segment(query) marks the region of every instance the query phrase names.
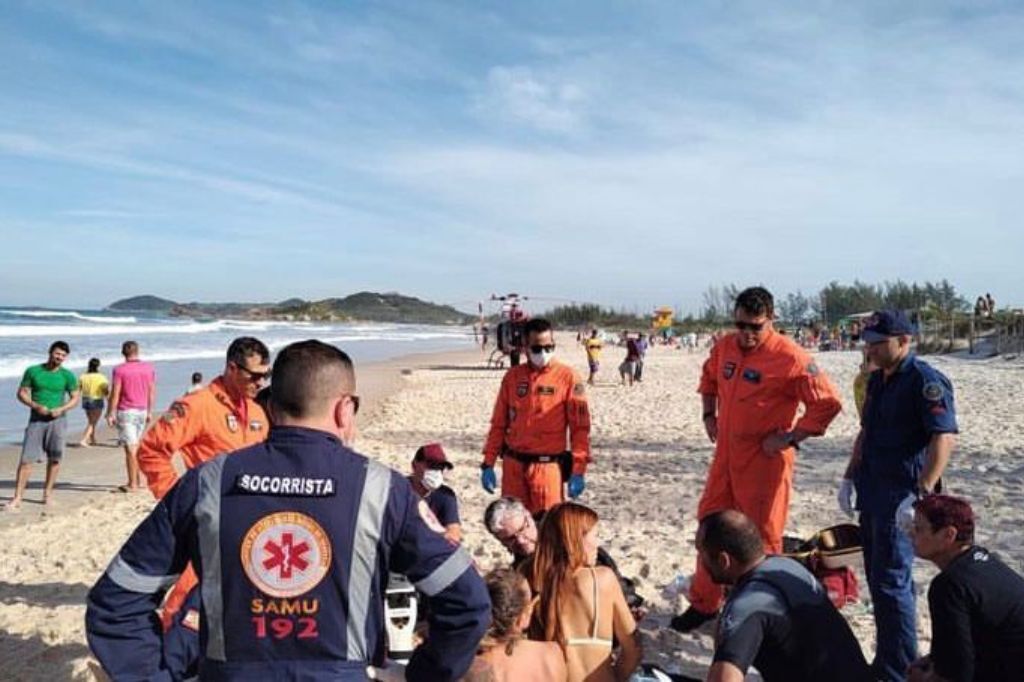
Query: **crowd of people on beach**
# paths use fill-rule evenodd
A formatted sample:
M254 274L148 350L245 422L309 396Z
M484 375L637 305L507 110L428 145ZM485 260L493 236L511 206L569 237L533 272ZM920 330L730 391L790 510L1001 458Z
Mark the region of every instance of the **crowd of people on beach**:
M592 461L588 389L599 369L602 342L597 332L582 340L591 370L586 382L557 357L550 323L534 317L525 324L526 362L507 370L501 382L480 461L480 486L497 497L483 512L485 529L511 553L509 563L481 574L466 551L457 491L444 477L453 466L441 443L425 443L412 454L409 473L401 475L354 451L360 402L352 360L341 350L318 341L293 342L272 359L265 344L249 336L231 342L222 374L203 387L202 378L154 420L155 372L129 341L109 384L92 361L80 379L61 367L71 349L61 340L51 346L47 362L26 370L17 398L31 410L11 509L18 509L32 462L48 459L44 499L51 497L65 437L64 416L81 398L90 422L81 440L90 445L103 408L126 450L127 491L146 483L158 502L89 592L86 621L90 648L111 679L242 679L529 680L607 681L693 679L645 664L639 627L649 615L646 602L602 547L598 513L580 502ZM839 509L856 520L877 635L871 663L829 594L819 562L786 554L783 542L797 452L803 440L823 435L842 407L833 383L804 347L773 329L774 301L766 289L753 286L737 295L733 331L714 340L697 386L706 436L716 449L698 507L697 562L686 595L691 606L668 624L677 633L695 632L713 624L714 656L705 680L737 682L753 667L769 682L819 680L938 682L1024 680L1024 578L974 541L975 517L968 501L942 494L942 478L958 433L952 383L910 350L915 327L902 311L878 311L863 322L864 363L854 390L861 427L836 499ZM419 642L404 665L388 659L389 633L394 627L385 599L393 572L407 577L421 602ZM927 591L933 629L931 654L918 652L912 564L916 555L941 569ZM647 336L624 331L623 383L642 381ZM188 470L180 477L172 463L179 455Z

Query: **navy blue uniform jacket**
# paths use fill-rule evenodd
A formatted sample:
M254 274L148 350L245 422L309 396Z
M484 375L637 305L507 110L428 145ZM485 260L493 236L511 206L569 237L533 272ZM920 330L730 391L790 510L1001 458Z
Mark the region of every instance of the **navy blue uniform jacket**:
M382 664L386 655L383 602L389 571L405 574L429 603L429 639L416 650L407 667L408 680L456 680L467 670L490 620L488 591L464 550L442 538L431 513L403 476L344 447L338 439L324 432L296 427L274 428L268 441L213 460L186 473L131 536L89 594L86 621L89 646L114 680L169 680L175 677L162 655L163 637L153 611L190 560L200 579L199 678L209 680L363 680L367 663Z

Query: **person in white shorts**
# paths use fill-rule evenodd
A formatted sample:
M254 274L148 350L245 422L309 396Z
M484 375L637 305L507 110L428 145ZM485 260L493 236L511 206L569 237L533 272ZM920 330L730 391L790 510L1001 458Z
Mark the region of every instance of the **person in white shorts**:
M112 390L107 412L107 422L112 427L116 425L120 444L125 448L127 483L119 488L125 493L142 489L142 479L137 460L137 451L147 424L151 421L156 397L156 386L155 371L152 365L139 359L139 347L135 341L126 341L122 346L122 353L126 361L114 368L112 375Z

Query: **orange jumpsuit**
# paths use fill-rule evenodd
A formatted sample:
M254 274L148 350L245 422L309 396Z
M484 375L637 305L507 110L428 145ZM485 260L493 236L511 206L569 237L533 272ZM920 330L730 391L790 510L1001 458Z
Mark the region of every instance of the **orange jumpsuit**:
M526 363L511 368L504 376L493 411L490 430L484 448L484 466L493 466L499 456L503 456L501 486L501 494L519 498L531 513L544 511L564 500L562 475L558 459L565 453L568 433L572 459L572 474L583 475L590 460L590 416L584 385L573 369L553 359L547 366L539 370ZM519 458L505 453L506 449L517 453ZM534 457L552 461L529 461Z
M266 414L259 404L249 398L245 399L244 406L235 404L228 394L220 376L204 388L185 396L174 402L166 413L146 432L138 450L138 464L153 494L160 500L172 487L179 478L171 459L179 451L187 467L192 468L221 454L264 441L270 432ZM190 565L169 593L163 607L162 619L166 628L189 592L199 581Z
M738 345L735 334L729 334L717 342L704 365L698 393L717 397L718 433L714 456L698 510L698 519L722 509L736 509L748 516L759 528L768 553L781 553L792 485L795 450L790 447L775 455L766 455L762 449L763 440L774 433L797 429L820 436L842 409L837 391L807 353L789 338L772 331L757 348L744 354ZM699 561L690 592L690 602L699 612L712 613L721 608L723 589L714 583ZM797 420L798 407L802 402L805 413Z

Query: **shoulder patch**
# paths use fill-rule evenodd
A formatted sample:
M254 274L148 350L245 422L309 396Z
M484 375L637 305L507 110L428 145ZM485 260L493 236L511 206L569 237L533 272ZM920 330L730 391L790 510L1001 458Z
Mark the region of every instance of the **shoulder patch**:
M945 392L943 386L938 382L929 382L924 384L922 391L923 397L927 400L934 402L941 400Z
M174 401L167 411L162 415L162 419L167 422L171 422L179 418L185 418L187 415L187 406L184 402L178 401Z

